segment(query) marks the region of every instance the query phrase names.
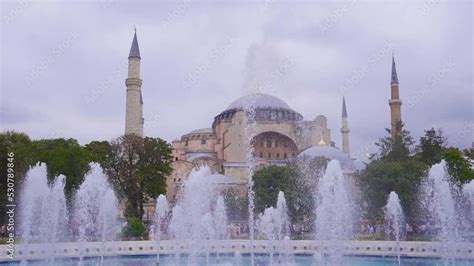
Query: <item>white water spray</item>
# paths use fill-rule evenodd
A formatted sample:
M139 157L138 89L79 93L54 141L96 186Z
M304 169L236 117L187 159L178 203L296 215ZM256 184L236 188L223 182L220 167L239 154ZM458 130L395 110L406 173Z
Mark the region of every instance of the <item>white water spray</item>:
M458 239L458 215L454 192L455 188L451 186L451 177L447 174L446 167L446 161L440 163L432 166L428 175L424 181L422 188L422 203L424 206L428 215L428 223L430 227L430 232L440 241L444 242L444 256L447 260L451 258Z
M386 234L393 237L397 244L397 252L398 264L401 265L400 254L400 242L401 236L403 232L403 228L405 223L404 220L404 216L402 207L400 203L400 199L395 191L390 192L387 204L385 207Z
M348 186L338 161L334 160L329 162L325 173L318 183L318 187L316 193L316 220L315 224L316 228L316 238L319 240L328 241L328 244L332 246L332 259L339 259L343 253L343 241L351 239L353 235L352 226L353 226L352 211L355 209L349 191Z
M76 193L74 200L73 223L77 226L79 242L100 241L109 241L114 240L116 236L118 213L118 201L114 192L107 181L107 179L101 168L98 164L91 164L91 171L86 176L84 181Z

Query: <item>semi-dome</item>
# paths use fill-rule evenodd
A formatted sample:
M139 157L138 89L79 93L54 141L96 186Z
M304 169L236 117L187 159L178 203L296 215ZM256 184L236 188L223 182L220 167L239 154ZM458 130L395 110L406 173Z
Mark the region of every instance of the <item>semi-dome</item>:
M346 154L340 150L334 147L330 146L312 146L302 151L298 156L299 157L308 156L312 158L317 157L324 157L331 160L338 160L341 166L344 170L354 170L354 165L351 158Z
M258 108L266 108L285 109L292 110L288 104L282 100L274 96L266 94L260 93L252 93L254 94L247 95L239 98L230 104L225 110L240 109L244 109L249 107Z

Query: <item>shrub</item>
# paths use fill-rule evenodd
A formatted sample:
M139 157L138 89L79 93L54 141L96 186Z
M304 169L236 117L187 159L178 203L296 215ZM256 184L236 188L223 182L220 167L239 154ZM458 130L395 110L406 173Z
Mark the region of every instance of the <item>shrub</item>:
M142 238L146 230L145 226L141 220L135 217L132 217L128 219L127 227L124 230L124 236L128 238Z

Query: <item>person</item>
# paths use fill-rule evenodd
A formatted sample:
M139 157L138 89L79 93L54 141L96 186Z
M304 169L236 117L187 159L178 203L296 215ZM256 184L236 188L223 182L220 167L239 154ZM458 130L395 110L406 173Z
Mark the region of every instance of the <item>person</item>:
M6 228L5 224L3 224L0 229L0 235L1 237L5 237L6 235Z
M149 229L149 233L148 238L150 241L154 241L155 239L154 235L155 231L154 233L155 226L153 225L151 225Z

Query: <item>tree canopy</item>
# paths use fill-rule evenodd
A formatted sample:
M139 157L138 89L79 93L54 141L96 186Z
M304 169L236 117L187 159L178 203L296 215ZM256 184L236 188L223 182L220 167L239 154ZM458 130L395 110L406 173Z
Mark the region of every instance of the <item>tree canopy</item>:
M110 155L103 157L105 160L102 164L107 174L115 188L127 203L126 216L141 218L144 212L143 203L166 192L166 176L171 173L171 146L166 142L158 138L141 137L131 134L122 136L112 141L110 145Z
M381 139L376 143L380 150L378 156L374 156L372 160L363 171L358 174L358 180L359 186L363 193L366 205L367 218L374 219L382 218L383 212L382 208L386 203L388 195L391 191L395 191L399 196L408 221L413 221L417 219L418 201L416 198L422 180L432 165L438 163L444 159L447 163L447 169L449 174L456 180L459 185L465 183L474 178L474 173L472 169L472 163L469 159L469 149L464 153L457 148L451 147L446 147L446 139L443 135L441 130L430 129L425 131L425 135L421 137L418 145L413 149L414 142L409 132L403 129L403 124L399 123L400 129L403 134L396 139L392 139L390 130L386 129L390 136Z
M105 171L116 190L118 196L125 200L132 207L128 208L127 216L140 217L143 212L143 202L166 192L166 185L165 178L171 171L171 146L163 140L156 138L143 138L133 135L122 136L112 142L104 141L93 141L83 146L79 144L77 140L60 138L52 139L31 140L26 134L9 131L0 133L0 171L1 175L0 184L2 190L6 190L7 174L7 154L12 151L15 155L15 177L17 196L20 192L22 182L30 168L40 163L46 164L48 182L52 183L57 176L62 175L66 176L65 189L65 194L70 205L75 190L79 188L83 181L85 176L90 169L90 162L99 163ZM1 207L5 206L6 196L6 191L0 194ZM0 215L0 222L5 221L4 209Z

